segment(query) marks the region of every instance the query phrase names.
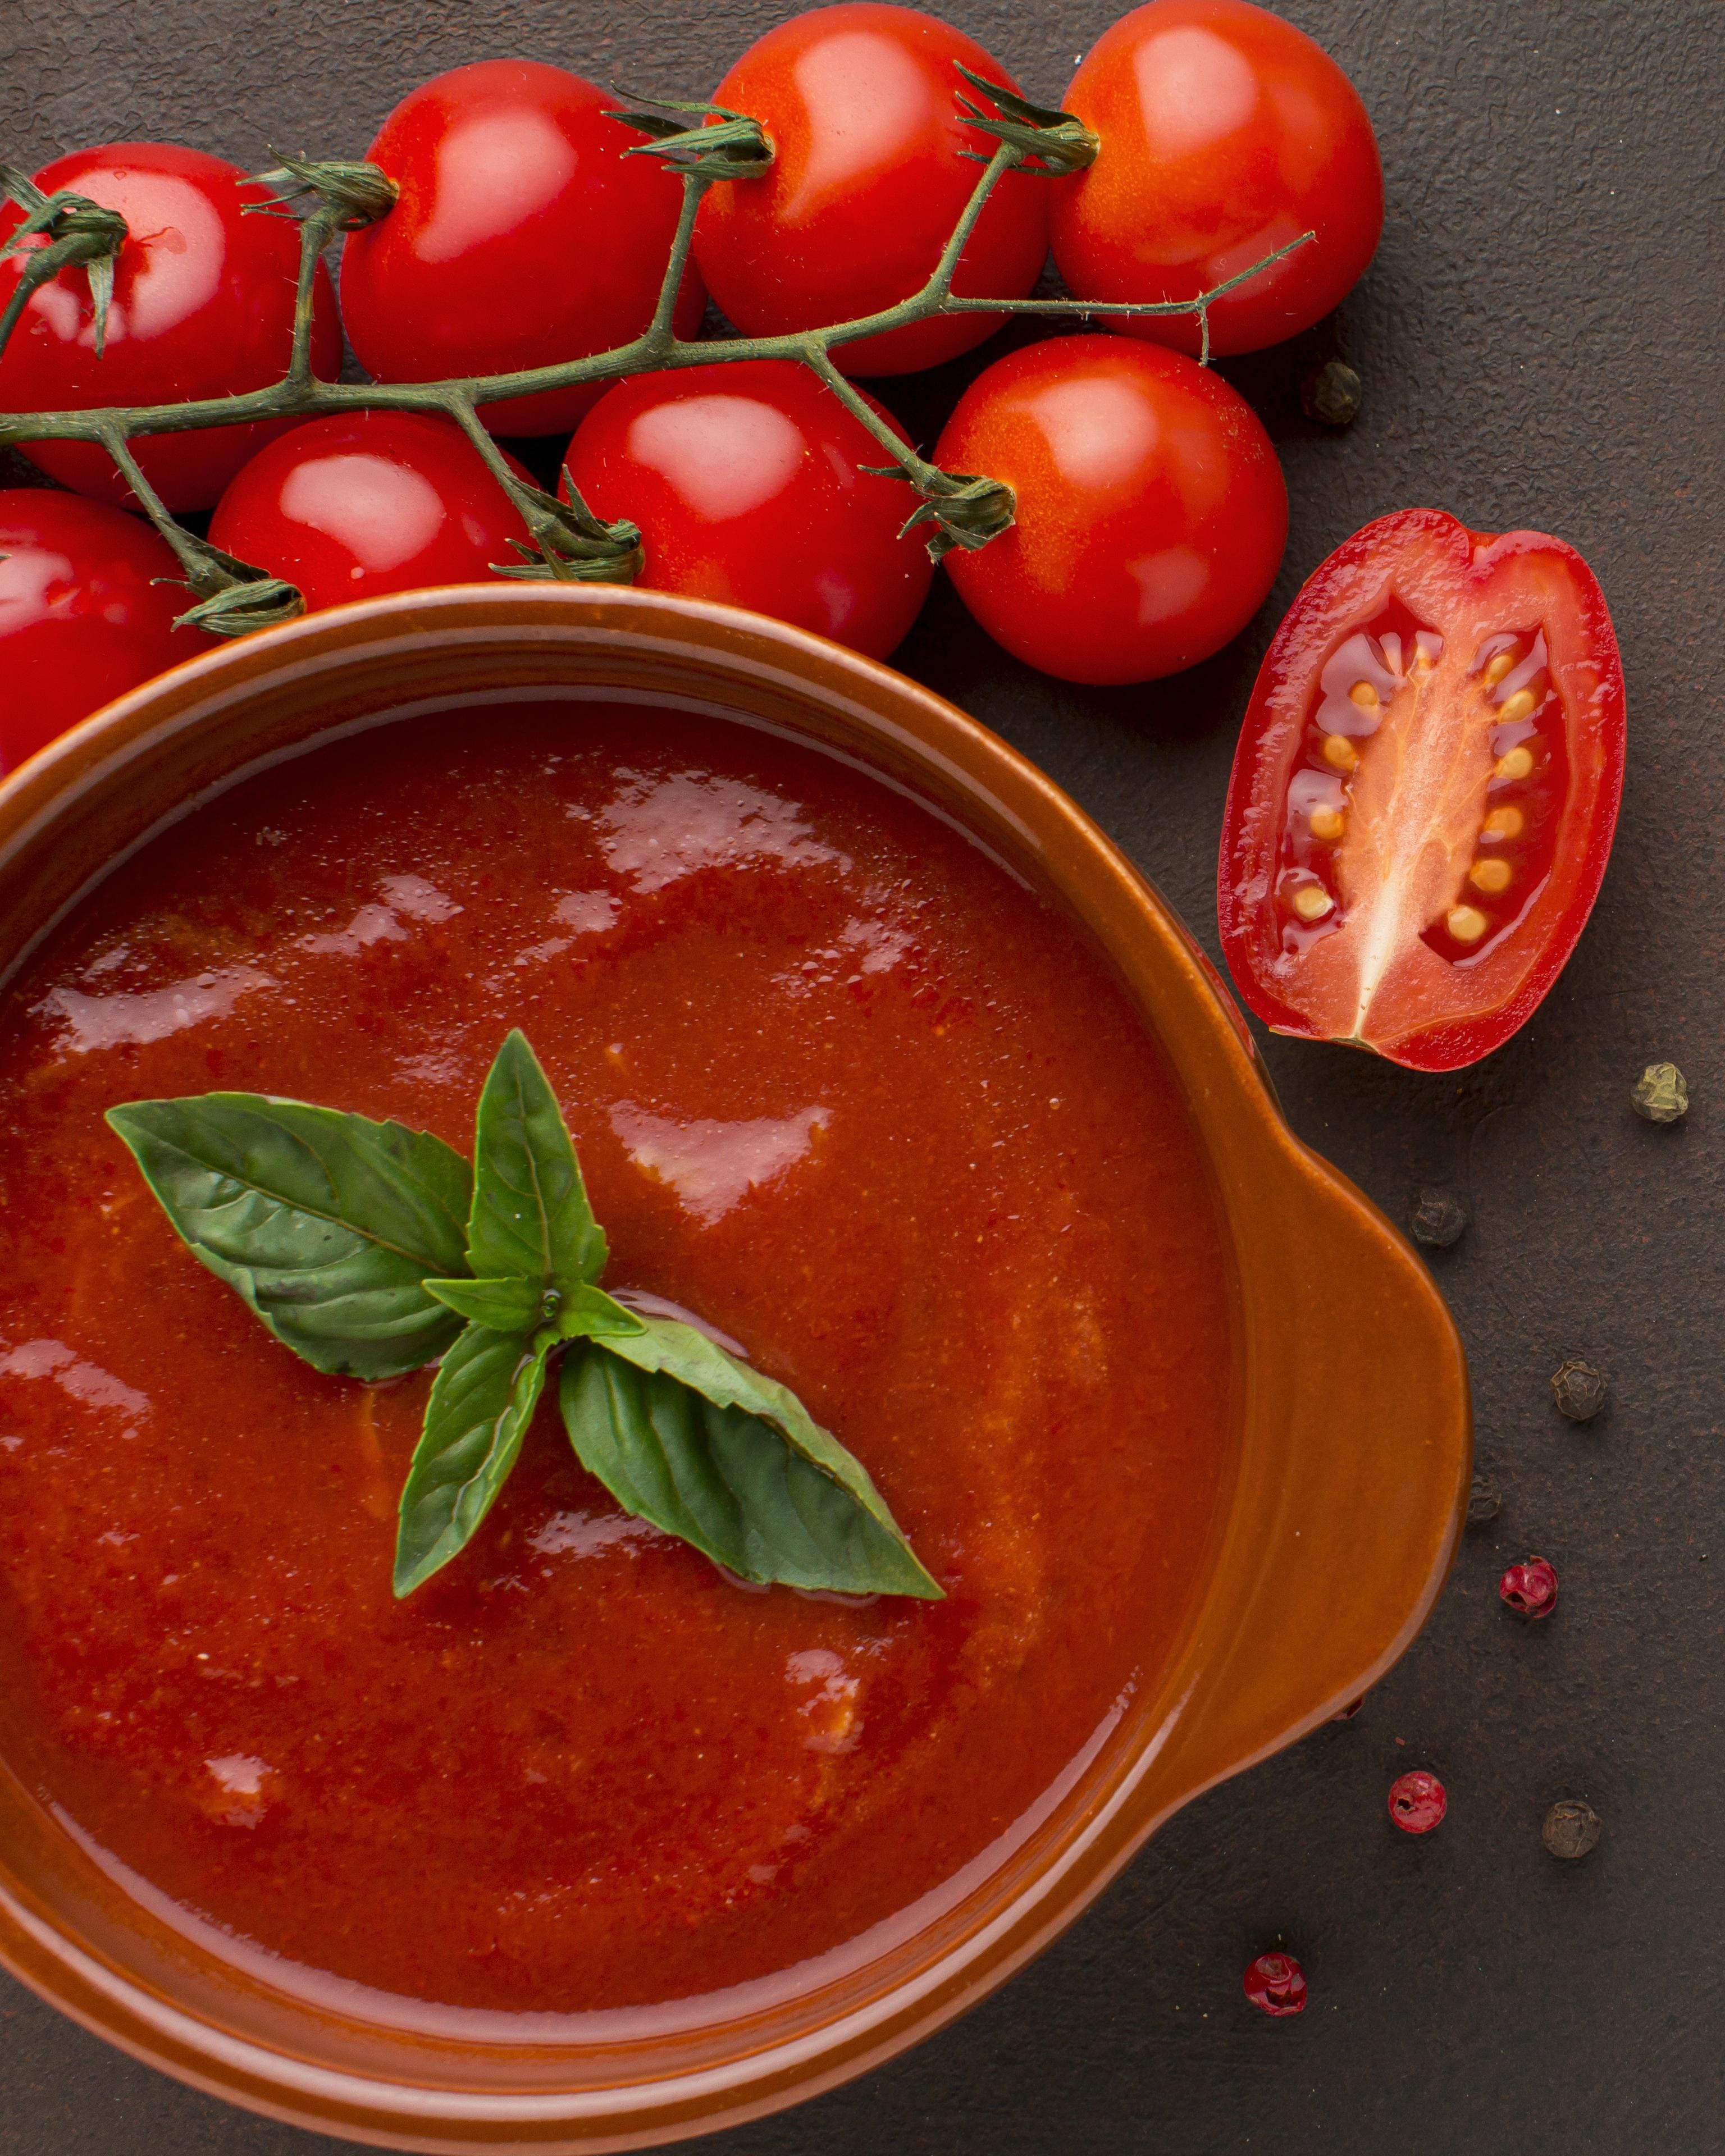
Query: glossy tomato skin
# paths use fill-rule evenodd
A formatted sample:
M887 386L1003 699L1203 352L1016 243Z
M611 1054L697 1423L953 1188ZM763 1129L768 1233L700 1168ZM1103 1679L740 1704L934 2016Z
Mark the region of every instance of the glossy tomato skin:
M406 382L499 373L562 362L624 345L649 326L680 212L681 183L651 156L626 156L645 139L605 116L619 100L563 69L524 60L490 60L457 68L417 88L388 116L367 154L400 188L398 202L382 220L350 236L342 258L341 316L357 357L377 380ZM567 431L603 392L600 383L480 407L493 433L526 435ZM680 290L675 326L685 337L697 333L706 300L693 275Z
M945 470L1004 480L1017 497L1014 526L977 552L952 551L945 563L967 608L995 640L1040 670L1079 683L1117 684L1155 679L1189 667L1220 648L1247 624L1267 595L1284 552L1288 516L1286 489L1268 435L1244 400L1216 375L1163 348L1093 336L1050 340L1013 352L988 368L963 396L940 439L934 459Z
M0 411L54 410L158 404L221 397L267 386L285 374L290 360L299 248L296 225L282 217L241 211L273 198L239 167L193 148L122 141L61 157L34 175L45 193L68 188L124 215L130 232L117 257L103 357L96 357L90 285L83 271L66 270L32 295L0 361ZM291 421L137 437L130 445L142 470L171 510L207 509L246 459ZM120 506L133 498L105 452L95 444L41 442L23 451L42 470L78 491ZM314 372L331 380L340 372L342 345L328 273L318 268L311 353ZM0 307L13 295L23 254L0 259ZM10 202L0 203L0 240L22 222L23 213Z
M637 580L643 587L747 607L883 659L896 647L913 621L931 584L933 568L919 535L898 536L916 501L908 486L860 469L888 461L878 442L804 367L792 362L739 362L636 378L611 389L578 431L569 449L568 471L586 504L604 519L631 518L642 530L646 566Z
M174 619L194 603L180 566L166 542L141 518L74 494L33 488L0 490L0 776L94 711L218 641L194 628L174 628Z
M521 518L458 426L440 417L378 410L306 422L266 449L234 479L211 518L210 539L226 551L300 587L310 611L398 591L488 579L495 566L521 560L508 542L527 536ZM523 467L509 459L517 475L531 482Z
M986 50L955 28L915 9L864 0L803 13L767 33L737 61L715 94L714 103L761 120L775 148L775 162L762 178L713 187L704 199L696 227L696 257L716 305L747 335L774 335L824 326L872 313L909 296L928 279L982 170L965 153L990 154L993 141L963 122L956 99L976 95L957 70L960 63L994 82L1017 87ZM1048 180L1011 172L999 182L968 244L953 285L960 296L1026 295L1043 269L1048 249ZM999 326L1002 316L980 314L933 320L834 349L838 365L852 376L891 376L936 365L973 348Z
M1532 531L1482 535L1440 511L1411 510L1377 519L1340 547L1304 585L1266 654L1245 721L1231 777L1219 863L1219 921L1226 958L1246 1002L1276 1031L1359 1045L1413 1070L1449 1070L1471 1064L1503 1044L1537 1009L1574 948L1600 888L1615 828L1626 752L1625 686L1604 596L1580 554L1560 540ZM1322 887L1331 904L1309 925L1290 916L1289 884ZM1343 675L1375 681L1384 694L1355 721ZM1334 770L1325 753L1337 711L1355 759ZM1314 839L1312 801L1340 820L1334 841ZM1457 905L1471 908L1473 943L1460 943L1447 928ZM1430 670L1407 665L1408 644L1430 638ZM1394 613L1401 650L1387 654L1378 628ZM1399 737L1395 751L1373 752L1373 736L1386 729ZM1373 771L1401 776L1393 790Z
M1341 69L1305 33L1249 0L1152 0L1107 29L1083 62L1062 101L1101 138L1093 165L1052 190L1052 244L1061 274L1076 296L1107 301L1193 299L1310 230L1316 235L1284 263L1214 304L1210 312L1211 351L1224 355L1260 349L1307 328L1339 303L1370 263L1382 229L1384 192L1377 141L1362 100ZM1195 316L1111 319L1117 331L1197 353L1200 333Z

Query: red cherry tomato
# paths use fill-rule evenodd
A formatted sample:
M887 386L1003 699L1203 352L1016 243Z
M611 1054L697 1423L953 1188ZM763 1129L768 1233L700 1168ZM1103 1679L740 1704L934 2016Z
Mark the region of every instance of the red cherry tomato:
M0 773L8 771L100 706L205 649L217 640L196 629L175 629L174 618L195 603L172 549L142 519L74 494L33 488L0 491Z
M964 33L913 8L854 0L802 14L762 36L725 76L713 102L759 119L775 147L775 162L763 177L711 187L697 219L695 255L718 306L746 334L767 336L821 326L871 313L909 296L928 279L982 169L964 153L990 154L993 141L965 123L956 100L976 94L957 70L960 63L994 82L1016 88L999 63ZM1048 254L1047 179L1017 172L999 182L963 255L953 289L963 296L1021 297L1031 290ZM1004 318L979 314L937 319L834 349L834 358L848 374L897 375L944 362L979 344Z
M239 475L217 506L209 529L213 544L300 587L310 611L388 593L490 578L494 566L519 561L509 541L526 536L525 524L460 429L441 417L378 410L305 422L263 452ZM524 480L530 475L511 457L511 467Z
M642 530L646 566L637 582L648 588L744 606L842 642L873 657L887 656L911 626L931 583L933 566L918 535L897 536L916 502L904 484L859 469L890 461L878 442L804 367L792 362L739 362L639 377L612 388L579 429L569 449L568 473L588 506L604 519L631 518Z
M1414 510L1378 519L1344 543L1299 593L1263 662L1235 760L1222 841L1219 894L1222 941L1235 979L1252 1008L1276 1030L1360 1045L1413 1069L1445 1070L1472 1063L1504 1042L1537 1008L1574 947L1600 886L1616 821L1625 752L1625 690L1616 641L1600 588L1575 550L1543 533L1476 534L1440 511Z
M1194 299L1310 230L1317 235L1274 270L1250 280L1210 310L1211 350L1222 355L1259 349L1307 328L1337 304L1366 270L1382 231L1384 193L1376 139L1362 100L1341 69L1301 31L1247 0L1152 0L1107 29L1085 60L1062 102L1101 138L1093 165L1053 184L1050 223L1055 261L1075 296L1110 301ZM1194 316L1111 318L1109 327L1195 354L1200 346Z
M940 439L935 459L943 469L1004 480L1017 497L1014 526L975 552L952 551L946 563L964 604L997 642L1040 670L1075 682L1117 684L1157 678L1192 665L1219 649L1246 624L1268 593L1281 557L1288 525L1286 488L1268 437L1249 407L1228 384L1189 360L1162 349L1094 336L1052 339L1015 352L991 366L963 396Z
M117 257L103 357L96 358L90 288L83 270L64 270L31 296L0 360L0 411L56 410L157 404L221 397L269 385L285 372L290 358L299 247L296 226L282 218L241 209L273 199L238 167L195 149L125 141L61 157L34 176L45 193L68 188L125 216L130 233ZM137 437L130 446L145 475L171 510L206 509L243 464L290 421ZM44 471L81 492L119 505L133 498L105 452L95 444L42 442L24 451ZM314 372L332 380L340 372L342 345L328 274L319 267L311 352ZM0 260L0 307L10 299L19 275L23 251ZM0 240L22 222L23 213L9 202L0 205Z
M604 115L619 100L566 70L535 62L493 59L454 69L415 90L388 116L367 155L399 186L399 199L382 220L350 236L343 257L340 298L355 354L377 379L398 382L504 372L564 362L624 344L649 326L680 208L681 182L649 156L625 156L644 139ZM603 393L603 384L526 397L480 408L493 432L521 435L567 431ZM675 327L685 337L699 331L705 296L692 275L680 291Z

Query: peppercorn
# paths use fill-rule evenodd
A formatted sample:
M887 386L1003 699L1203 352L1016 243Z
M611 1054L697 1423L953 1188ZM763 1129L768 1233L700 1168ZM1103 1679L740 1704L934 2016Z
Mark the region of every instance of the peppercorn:
M1410 1230L1414 1240L1423 1245L1442 1248L1454 1245L1469 1224L1469 1215L1459 1202L1445 1191L1428 1188L1421 1190L1411 1219Z
M1579 1358L1567 1359L1549 1379L1554 1401L1558 1411L1573 1422L1589 1421L1599 1414L1605 1404L1608 1383L1604 1374Z
M1248 1967L1244 1975L1244 1990L1250 2001L1271 2017L1282 2018L1303 2012L1307 2001L1307 1984L1301 1964L1291 1956L1278 1951L1259 1955Z
M1502 1500L1498 1491L1478 1473L1472 1477L1467 1505L1466 1519L1469 1526L1476 1526L1488 1522L1496 1517L1501 1510Z
M1546 1849L1555 1857L1573 1861L1586 1856L1596 1846L1601 1836L1601 1822L1597 1814L1583 1799L1562 1799L1552 1804L1543 1823L1541 1837Z
M1524 1563L1510 1566L1501 1577L1499 1591L1502 1601L1519 1614L1530 1619L1543 1619L1555 1608L1559 1582L1554 1568L1544 1558L1532 1555Z
M1666 1062L1647 1066L1632 1091L1631 1101L1636 1114L1657 1125L1676 1122L1687 1112L1688 1099L1686 1082L1676 1065Z
M1358 373L1344 362L1333 357L1307 375L1301 386L1301 405L1308 418L1337 429L1349 424L1357 418L1363 406L1363 385Z
M1441 1823L1447 1811L1447 1795L1442 1782L1429 1772L1415 1769L1401 1775L1391 1784L1388 1797L1389 1815L1396 1825L1409 1834L1421 1835L1430 1832Z

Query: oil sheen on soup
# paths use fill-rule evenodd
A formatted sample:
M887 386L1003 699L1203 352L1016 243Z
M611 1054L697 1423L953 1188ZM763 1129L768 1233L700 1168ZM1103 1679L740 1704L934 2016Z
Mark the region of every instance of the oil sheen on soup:
M136 1892L282 1975L456 2010L662 2017L849 1952L986 1858L1163 1666L1189 1617L1224 1463L1233 1357L1232 1274L1197 1136L1153 1040L1079 934L958 830L863 771L737 722L642 707L542 703L413 719L326 745L243 783L161 835L97 887L9 988L0 1043L0 1749L59 1817ZM395 1512L431 1373L367 1387L307 1368L182 1246L102 1115L116 1102L228 1088L292 1096L429 1129L469 1154L476 1094L505 1034L527 1032L564 1106L613 1254L605 1283L665 1297L727 1333L861 1460L947 1599L850 1600L740 1585L689 1547L617 1509L543 1404L505 1494L466 1551L404 1602L390 1592Z

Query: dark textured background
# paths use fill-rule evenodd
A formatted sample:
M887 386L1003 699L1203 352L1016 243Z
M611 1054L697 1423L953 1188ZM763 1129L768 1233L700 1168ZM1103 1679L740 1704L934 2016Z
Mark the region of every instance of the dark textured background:
M1339 540L1378 512L1431 504L1481 529L1548 528L1586 553L1615 608L1630 685L1635 751L1616 852L1594 922L1548 1003L1510 1047L1451 1079L1417 1077L1347 1050L1274 1041L1267 1054L1294 1126L1399 1219L1423 1180L1463 1194L1476 1224L1436 1264L1473 1362L1481 1454L1505 1495L1495 1527L1474 1530L1429 1630L1358 1716L1194 1804L1040 1964L928 2046L814 2104L708 2145L730 2156L1050 2156L1055 2152L1458 2151L1543 2144L1603 2155L1725 2148L1721 1523L1722 1024L1722 603L1719 100L1725 85L1725 8L1709 0L1281 0L1353 74L1375 117L1387 167L1389 217L1378 262L1335 321L1292 350L1230 366L1276 437L1293 496L1288 559L1271 606L1236 645L1197 672L1148 690L1078 690L1033 675L993 649L940 588L901 660L1040 761L1127 847L1214 948L1213 852L1235 733L1259 655L1298 583ZM737 49L791 8L763 0L0 0L0 155L28 167L68 147L126 135L185 140L255 164L264 146L357 156L393 101L418 80L463 60L519 53L670 95L706 95ZM0 1978L0 2150L16 2156L152 2151L302 2156L338 2146L232 2111L121 2059ZM1116 0L940 0L1038 95L1055 100ZM1340 347L1365 377L1365 416L1339 437L1301 418L1294 387L1313 352ZM1240 1969L1281 1933L1307 1964L1312 2002L1301 2020L1271 2025L1242 2001ZM1387 1783L1414 1763L1445 1779L1450 1818L1429 1841L1398 1835L1384 1812ZM1562 1571L1559 1612L1530 1627L1499 1609L1497 1573L1532 1548ZM1612 1404L1583 1432L1554 1414L1544 1380L1574 1351L1610 1372ZM1638 1122L1627 1093L1645 1061L1671 1056L1689 1075L1696 1106L1675 1130ZM1545 1806L1565 1794L1588 1796L1606 1822L1600 1849L1566 1867L1540 1847ZM965 375L887 392L926 441Z

